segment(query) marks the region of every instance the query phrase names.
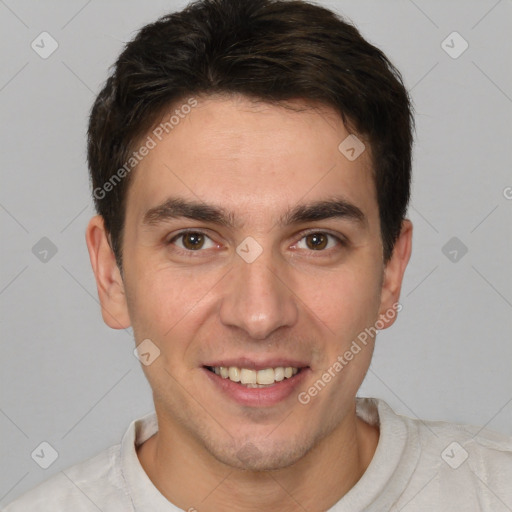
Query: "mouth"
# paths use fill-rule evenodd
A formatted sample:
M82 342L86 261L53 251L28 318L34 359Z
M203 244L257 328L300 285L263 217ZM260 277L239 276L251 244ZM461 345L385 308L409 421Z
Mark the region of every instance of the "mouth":
M309 366L293 363L287 363L275 366L270 364L256 365L248 361L239 366L232 364L216 364L203 366L207 377L214 386L230 398L242 405L263 407L275 405L289 397L306 377L310 370Z
M247 368L243 368L235 366L206 366L205 368L224 379L228 379L231 381L250 388L259 388L271 386L286 379L290 379L303 369L291 366L283 367L268 368L257 370Z

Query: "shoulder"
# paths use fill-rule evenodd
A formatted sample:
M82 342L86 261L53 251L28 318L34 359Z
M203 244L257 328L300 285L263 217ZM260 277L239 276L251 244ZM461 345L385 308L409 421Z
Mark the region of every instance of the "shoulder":
M490 467L494 466L498 463L508 462L508 467L503 468L512 472L512 437L494 431L483 427L464 424L439 421L430 421L406 418L416 425L422 447L425 452L432 452L437 454L449 467L460 466L466 461L470 460L476 465Z
M381 436L373 462L374 468L389 475L383 496L390 511L406 509L412 512L435 509L440 512L455 510L475 510L476 505L481 512L494 512L512 510L512 437L482 427L450 422L425 420L395 413L387 403L380 399L362 399L357 403L361 417L371 424L379 424Z
M452 466L458 465L470 457L479 464L493 464L497 461L509 461L512 456L512 436L505 435L484 427L452 422L425 420L395 413L387 403L380 399L364 399L367 404L364 419L373 424L385 421L388 426L392 427L400 426L399 432L407 432L408 442L418 442L423 455L430 454ZM512 470L512 466L508 469Z
M80 512L117 510L130 511L131 506L123 487L123 479L119 462L120 454L120 445L115 445L84 461L61 471L12 502L3 509L4 512L25 512L29 510L46 511L50 512L67 511Z
M418 443L420 447L420 458L414 473L415 479L419 482L427 482L431 477L430 490L439 496L446 496L448 501L456 503L461 501L480 505L480 510L490 511L501 510L502 505L512 506L512 437L481 427L456 423L405 418L410 427L409 431L416 431Z

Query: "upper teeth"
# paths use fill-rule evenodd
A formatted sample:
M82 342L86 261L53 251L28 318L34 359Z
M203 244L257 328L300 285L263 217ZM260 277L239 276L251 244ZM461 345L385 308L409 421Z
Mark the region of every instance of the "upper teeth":
M257 371L255 370L230 366L232 367L213 367L214 372L224 378L228 378L232 381L244 384L256 384L269 385L281 381L285 378L290 378L298 372L298 368L292 367L285 367L269 368Z

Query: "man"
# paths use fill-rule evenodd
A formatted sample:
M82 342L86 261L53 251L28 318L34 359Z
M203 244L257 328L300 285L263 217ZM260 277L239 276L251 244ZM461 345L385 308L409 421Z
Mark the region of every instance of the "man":
M120 444L55 476L6 508L8 512L31 510L65 511L337 511L512 510L512 440L474 427L416 420L396 415L382 400L355 398L370 363L377 331L391 325L397 316L402 278L411 253L412 225L405 217L409 197L413 122L409 100L399 74L382 52L364 40L355 28L324 8L297 1L243 0L204 0L143 28L123 52L90 113L88 159L98 215L89 222L86 238L105 322L114 329L133 327L138 354L153 392L156 414L134 421Z

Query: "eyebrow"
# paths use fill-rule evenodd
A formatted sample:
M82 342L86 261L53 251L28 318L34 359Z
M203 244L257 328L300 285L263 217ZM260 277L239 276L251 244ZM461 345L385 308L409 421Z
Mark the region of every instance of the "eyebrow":
M220 207L204 203L176 198L168 198L165 202L146 211L142 223L149 226L153 226L179 218L186 218L220 225L234 229L237 223L233 214ZM367 225L367 218L361 209L355 205L342 198L335 198L296 206L286 212L278 221L278 225L283 226L312 222L335 218L344 219L362 225Z

